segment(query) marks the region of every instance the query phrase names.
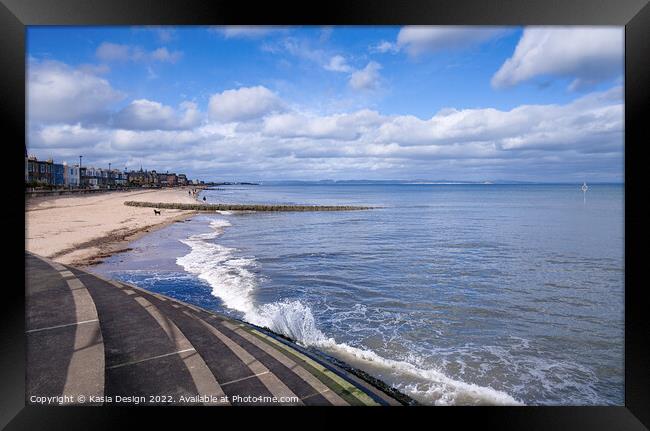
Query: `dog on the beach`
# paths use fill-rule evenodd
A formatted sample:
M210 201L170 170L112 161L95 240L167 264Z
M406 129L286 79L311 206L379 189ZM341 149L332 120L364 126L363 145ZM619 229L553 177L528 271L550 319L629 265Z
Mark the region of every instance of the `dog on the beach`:
M161 211L159 210L154 209L154 211L153 209L155 215L161 215Z

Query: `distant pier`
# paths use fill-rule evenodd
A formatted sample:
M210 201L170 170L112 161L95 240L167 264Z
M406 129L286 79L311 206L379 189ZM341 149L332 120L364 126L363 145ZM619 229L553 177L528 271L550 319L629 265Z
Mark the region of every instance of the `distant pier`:
M128 206L156 208L197 211L251 211L288 212L292 211L296 212L323 211L345 211L368 210L376 208L369 206L351 206L329 205L287 205L265 204L206 204L166 203L141 202L137 201L127 201L123 203Z

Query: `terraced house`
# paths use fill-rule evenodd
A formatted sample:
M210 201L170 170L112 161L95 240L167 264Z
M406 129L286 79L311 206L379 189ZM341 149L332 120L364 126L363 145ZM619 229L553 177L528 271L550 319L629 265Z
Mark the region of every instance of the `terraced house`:
M26 183L35 185L48 186L64 186L64 173L65 169L63 165L55 163L50 159L43 161L38 160L35 156L30 156L27 158L26 169Z
M80 167L79 164L69 165L65 162L55 164L51 158L45 161L38 160L35 156L29 156L25 154L25 182L27 187L44 187L98 189L109 189L123 187L154 187L183 186L191 183L185 174L165 173L158 173L154 170L149 171L143 170L127 172L116 169L106 169L89 166Z

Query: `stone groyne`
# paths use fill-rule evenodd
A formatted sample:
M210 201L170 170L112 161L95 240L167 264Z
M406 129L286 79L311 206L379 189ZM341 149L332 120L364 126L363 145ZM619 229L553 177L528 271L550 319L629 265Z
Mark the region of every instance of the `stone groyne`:
M344 211L367 210L372 209L377 207L363 206L316 205L286 205L264 204L210 204L164 203L145 202L135 201L127 201L123 203L128 206L145 207L160 209L171 209L197 211L273 211L277 212L300 211Z

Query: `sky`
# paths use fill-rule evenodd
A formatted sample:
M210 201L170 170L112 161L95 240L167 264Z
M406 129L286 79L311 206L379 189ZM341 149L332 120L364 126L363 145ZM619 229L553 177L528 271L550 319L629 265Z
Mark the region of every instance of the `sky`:
M624 27L489 27L485 26L249 27L245 26L85 27L30 26L27 30L27 150L39 158L76 163L83 154L83 165L176 172L207 181L410 179L473 181L622 182L624 178Z

